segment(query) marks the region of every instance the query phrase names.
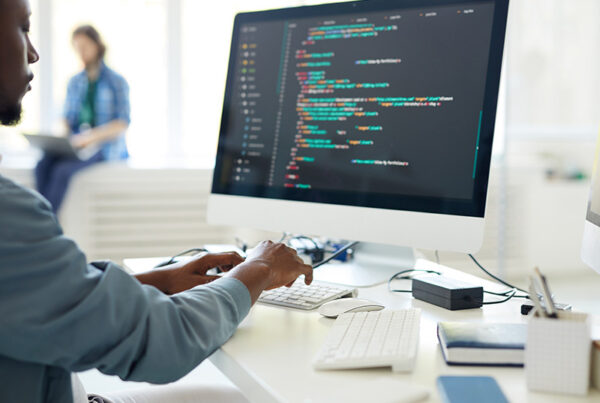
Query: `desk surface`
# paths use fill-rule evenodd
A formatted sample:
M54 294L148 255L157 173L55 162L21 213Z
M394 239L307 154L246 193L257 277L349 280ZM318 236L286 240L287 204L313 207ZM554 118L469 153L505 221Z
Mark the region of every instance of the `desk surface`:
M587 398L528 392L526 385L524 368L449 366L444 362L438 343L436 329L438 321L525 322L519 310L522 300L513 300L502 304L485 306L481 309L450 311L413 299L410 294L389 293L386 284L359 290L359 297L376 300L390 309L400 309L413 307L422 309L419 350L414 371L410 373L393 373L390 368L334 371L315 371L312 367L312 360L322 345L334 320L324 318L314 311L304 312L257 304L251 311L232 338L211 356L211 362L236 384L252 402L262 403L275 402L325 402L348 401L348 394L354 395L357 401L382 402L400 401L393 396L402 396L402 387L406 384L424 388L429 391L429 402L440 401L435 381L439 375L489 375L496 379L510 402L571 402L600 401L600 391L591 388ZM496 284L428 261L418 260L418 267L434 268L458 279L482 284L487 290L501 290ZM129 261L129 266L135 271L139 271ZM372 382L380 382L375 390ZM397 284L410 286L408 281Z
M410 294L389 293L386 284L359 290L359 296L377 301L392 309L415 307L422 309L419 350L414 371L407 374L393 373L390 368L340 371L316 371L312 369L311 361L320 348L333 322L314 312L295 311L257 304L232 338L211 357L211 361L233 381L254 402L334 402L347 397L348 390L356 391L357 401L382 402L394 401L390 396L402 396L401 385L394 385L391 381L398 381L427 388L430 392L428 401L439 401L435 379L440 375L490 375L496 379L510 402L565 402L600 401L600 391L591 388L587 399L527 392L524 368L448 366L443 359L438 343L436 330L438 321L517 322L524 322L520 309L521 299L497 305L488 305L483 308L460 311L450 311L413 299ZM456 278L480 282L489 290L499 289L496 284L426 261L419 261L419 265L441 269ZM373 390L368 383L380 379L390 380L389 390Z

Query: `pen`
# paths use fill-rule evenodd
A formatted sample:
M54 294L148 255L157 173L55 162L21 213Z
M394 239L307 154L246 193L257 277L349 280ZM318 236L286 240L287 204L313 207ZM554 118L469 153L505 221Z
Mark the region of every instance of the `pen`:
M548 303L552 313L556 314L559 312L558 311L554 303L552 298L552 294L550 290L546 276L541 273L539 269L536 266L535 270L539 277L541 278L543 287L548 296Z
M540 303L538 294L536 290L535 284L535 280L532 275L531 277L530 275L530 283L529 288L530 298L533 303L535 308L534 311L533 315L539 314L539 316L545 315L545 313Z
M536 266L535 271L536 277L539 282L540 287L544 300L544 305L546 309L547 316L551 318L557 318L556 308L555 308L545 277L541 274L540 270Z

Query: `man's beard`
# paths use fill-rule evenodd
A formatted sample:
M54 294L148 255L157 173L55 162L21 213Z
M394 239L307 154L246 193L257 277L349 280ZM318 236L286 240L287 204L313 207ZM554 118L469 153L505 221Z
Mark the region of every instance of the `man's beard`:
M0 124L6 126L13 126L18 124L21 121L22 107L20 103L19 104L6 107L0 107Z

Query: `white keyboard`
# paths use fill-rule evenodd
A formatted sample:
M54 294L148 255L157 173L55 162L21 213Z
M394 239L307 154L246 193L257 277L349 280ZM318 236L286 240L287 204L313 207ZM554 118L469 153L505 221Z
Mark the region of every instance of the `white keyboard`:
M420 316L420 309L408 309L404 310L388 310L340 314L334 323L323 346L314 361L314 368L319 370L382 367L391 366L393 371L412 371L414 366L418 347Z
M309 286L305 284L303 279L299 279L290 287L282 287L272 290L264 291L259 298L258 302L306 310L311 310L317 308L324 303L336 299L347 296L357 296L357 289L315 281Z

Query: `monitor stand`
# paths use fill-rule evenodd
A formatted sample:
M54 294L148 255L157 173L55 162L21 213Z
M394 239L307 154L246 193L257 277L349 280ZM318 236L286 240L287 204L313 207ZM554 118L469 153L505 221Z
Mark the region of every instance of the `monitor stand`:
M415 263L415 256L413 248L386 245L370 243L359 243L354 249L353 258L347 262L342 263L337 261L321 266L314 271L314 279L317 280L357 287L368 287L386 282L394 274L405 269L413 268Z

